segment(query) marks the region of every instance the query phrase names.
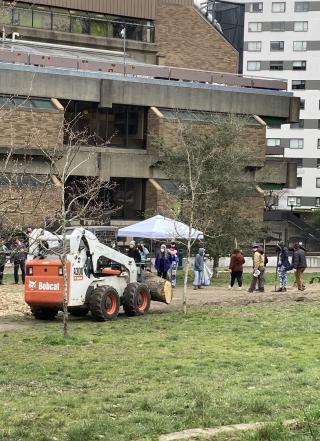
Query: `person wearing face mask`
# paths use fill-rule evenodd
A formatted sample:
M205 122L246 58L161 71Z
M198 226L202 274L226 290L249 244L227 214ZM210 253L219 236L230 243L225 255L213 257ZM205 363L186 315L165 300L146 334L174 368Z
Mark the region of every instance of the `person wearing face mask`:
M149 251L145 246L143 242L140 242L138 249L140 254L141 262L141 269L145 269L145 265L147 260L147 256L149 255Z
M193 284L195 290L201 288L202 280L202 276L204 269L204 259L205 249L203 248L199 248L198 252L195 258L194 267L194 280Z
M170 278L172 287L176 287L176 276L179 258L178 260L178 251L174 240L172 240L169 248L168 249L169 254L170 252L172 263L170 271Z
M141 262L141 256L139 250L136 246L136 245L135 241L131 241L129 244L128 257L133 258L135 262L136 263L140 264Z
M157 275L165 279L167 278L167 274L171 267L172 263L172 259L171 254L167 251L166 246L165 244L162 244L160 248L160 252L157 254L155 262L155 267L157 271Z

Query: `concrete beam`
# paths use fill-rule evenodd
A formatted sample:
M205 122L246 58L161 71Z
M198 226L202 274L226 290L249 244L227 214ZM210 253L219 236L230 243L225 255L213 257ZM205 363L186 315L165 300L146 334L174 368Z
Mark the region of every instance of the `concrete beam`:
M100 102L100 93L101 79L82 77L74 77L71 75L55 75L48 73L38 72L30 70L6 69L1 69L0 74L1 78L0 85L0 93L12 95L19 95L77 100Z
M101 95L101 101L100 105L103 107L111 107L113 103L124 104L186 109L251 115L255 114L263 117L270 116L283 119L287 122L296 121L299 119L299 99L288 94L279 93L275 92L271 93L267 90L219 86L205 87L188 87L188 83L178 84L171 82L167 84L160 84L147 82L107 80L105 78L102 82Z
M0 93L15 95L21 95L100 102L101 107L111 107L113 103L121 104L173 108L253 115L268 117L280 118L284 122L294 122L299 120L299 97L293 97L292 93L263 89L204 84L192 82L173 81L106 74L98 72L87 72L68 69L38 68L32 66L0 64L1 73Z

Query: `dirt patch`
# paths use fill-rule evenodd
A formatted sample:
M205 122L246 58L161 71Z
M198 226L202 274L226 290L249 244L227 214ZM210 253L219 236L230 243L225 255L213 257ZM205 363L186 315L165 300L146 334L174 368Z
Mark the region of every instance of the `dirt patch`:
M293 287L289 287L287 292L281 293L274 292L274 286L267 286L264 293L256 292L252 293L248 293L246 289L240 290L236 288L230 290L224 287L206 287L200 290L193 291L191 288L188 291L187 303L189 307L222 306L242 306L265 303L276 302L281 302L288 303L297 302L320 301L320 284L313 284L307 286L306 290L302 292ZM152 309L155 311L166 311L181 308L182 302L182 288L179 287L174 290L174 298L171 305L165 305L158 303L153 303Z
M189 289L187 299L188 307L225 306L242 306L267 303L272 302L281 302L286 303L301 302L320 301L320 284L307 285L307 289L303 292L299 291L295 288L289 287L287 293L276 293L273 286L267 286L265 292L248 293L245 289L239 290L236 288L229 290L224 287L206 287L200 290L195 290ZM0 287L0 331L20 329L25 326L35 323L30 317L31 315L29 306L25 304L23 296L23 286L19 285L4 285ZM170 305L153 302L151 311L155 313L160 313L173 311L181 308L182 302L182 288L179 287L174 290L174 299Z

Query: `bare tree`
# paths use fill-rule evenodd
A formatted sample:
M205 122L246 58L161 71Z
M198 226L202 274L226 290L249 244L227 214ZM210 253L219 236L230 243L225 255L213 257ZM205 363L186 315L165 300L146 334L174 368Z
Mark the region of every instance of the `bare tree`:
M245 173L245 167L251 154L250 147L244 140L244 133L246 125L246 119L232 116L214 117L202 124L198 123L194 124L184 120L177 110L174 124L174 136L169 139L156 140L159 150L160 159L159 163L166 176L176 183L177 189L176 197L180 202L180 211L177 218L189 224L189 233L187 241L187 254L185 270L183 294L183 308L185 313L187 308L187 283L190 264L191 249L194 243L192 236L192 229L195 228L203 232L209 239L223 237L226 233L223 228L218 228L219 223L231 210L234 216L241 216L237 210L241 204L240 199L253 184Z
M280 190L276 190L270 189L272 190L265 190L264 193L264 201L265 211L269 211L273 210L277 208L279 203L279 200L286 195L287 191L286 189Z
M63 335L68 336L68 304L67 261L68 254L67 239L67 226L77 223L82 223L88 218L107 222L112 211L108 202L99 197L109 191L115 186L109 182L104 182L97 176L83 176L88 165L95 157L95 149L91 147L93 136L89 134L87 130L77 130L77 123L81 118L81 114L72 121L67 123L62 118L54 139L45 136L45 128L39 124L37 113L33 111L29 138L21 150L14 145L14 125L11 129L12 134L10 144L2 158L0 177L0 183L4 188L2 200L0 206L0 213L6 228L10 227L16 234L23 231L24 224L21 220L31 218L35 213L38 227L52 232L63 245L57 256L61 261L63 269L64 284L63 303ZM46 171L45 182L41 182L38 192L33 191L32 198L32 204L30 204L30 179L35 180L39 179L38 175L32 172L34 164L32 152L36 150ZM13 113L19 110L11 108L6 112L2 112L2 120L7 118L9 112L11 119ZM41 209L44 205L50 209ZM53 207L49 207L51 200Z

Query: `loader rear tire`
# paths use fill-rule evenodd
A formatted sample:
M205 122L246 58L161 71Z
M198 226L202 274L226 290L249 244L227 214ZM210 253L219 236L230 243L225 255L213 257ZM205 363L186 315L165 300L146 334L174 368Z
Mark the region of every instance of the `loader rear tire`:
M56 308L48 308L37 306L33 306L32 308L31 306L31 311L36 320L53 320L55 319L57 314L58 314L58 309Z
M108 286L101 286L94 289L94 290L90 297L90 309L92 317L97 321L115 320L119 314L120 304L120 300L118 292L112 287Z
M77 317L83 317L87 315L90 309L89 307L70 307L69 306L68 311L72 316Z
M146 314L150 308L151 298L149 290L146 285L138 283L131 283L127 285L124 291L123 298L123 308L127 316L137 316Z

